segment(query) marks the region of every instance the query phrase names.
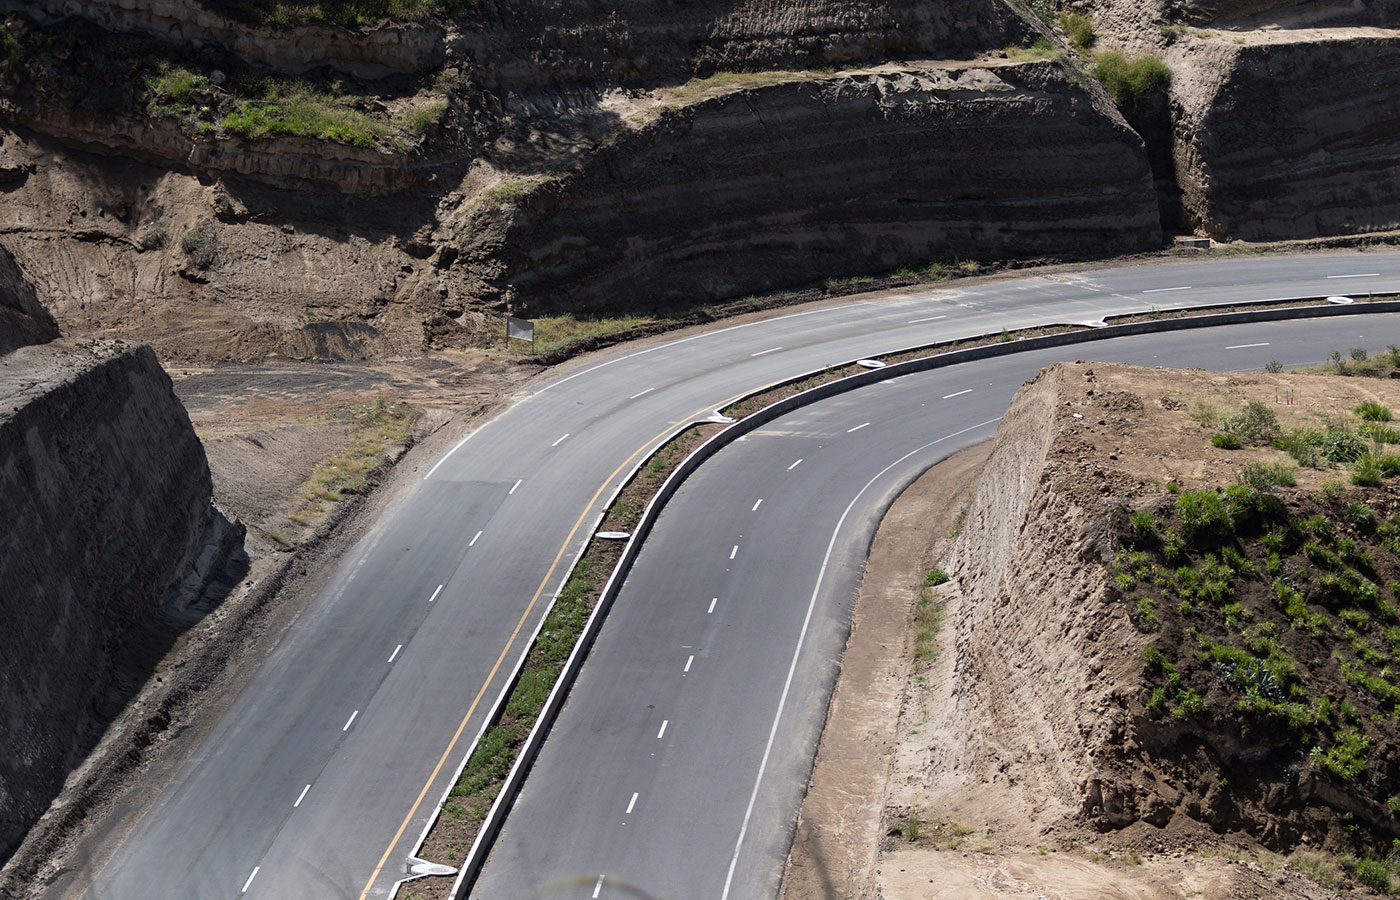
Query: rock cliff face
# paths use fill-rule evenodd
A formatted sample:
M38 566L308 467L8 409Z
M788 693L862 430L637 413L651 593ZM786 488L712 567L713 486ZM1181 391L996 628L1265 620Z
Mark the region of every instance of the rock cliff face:
M529 193L503 241L504 283L530 314L576 309L629 308L648 301L695 302L769 290L811 279L815 259L828 276L887 270L958 255L983 259L1043 255L1070 257L1114 254L1156 245L1160 239L1152 180L1140 140L1100 95L1068 80L1058 66L1046 62L1021 65L896 67L754 88L661 114L657 122L594 154L582 171Z
M1272 240L1385 230L1400 227L1400 36L1369 29L1340 35L1327 31L1290 33L1287 40L1197 41L1174 51L1170 59L1178 78L1173 90L1176 164L1187 219L1195 228L1218 239Z
M33 286L22 276L9 252L0 246L0 357L21 346L48 341L58 336L57 326L53 318L37 299Z
M0 659L0 859L9 855L101 732L101 713L124 635L156 613L193 571L207 530L218 525L210 500L212 482L202 449L166 375L148 346L117 343L77 345L61 342L22 348L0 358L0 501L5 511L0 537L0 634L6 635Z

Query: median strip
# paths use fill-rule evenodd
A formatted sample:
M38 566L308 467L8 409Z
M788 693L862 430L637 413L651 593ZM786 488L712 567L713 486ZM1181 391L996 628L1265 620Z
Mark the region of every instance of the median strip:
M454 883L441 878L401 882L398 896L410 900L450 898L476 874L542 739L540 718L547 725L561 703L605 611L594 606L615 596L625 571L660 508L682 479L731 438L708 439L723 430L737 437L801 405L841 391L915 372L981 357L1127 335L1231 323L1235 321L1298 318L1329 314L1325 300L1309 300L1249 305L1247 309L1152 312L1115 319L1107 329L1056 325L990 335L974 340L914 347L879 357L888 368L876 371L852 362L763 388L721 410L724 415L743 420L737 427L707 423L682 430L639 468L608 508L597 531L619 531L634 535L627 543L592 539L546 617L512 686L491 718L495 723L484 730L432 828L426 833L417 857L452 862L468 857ZM1372 312L1397 312L1396 303L1376 304ZM814 391L843 378L847 383ZM683 671L685 677L695 657L690 656ZM1185 318L1200 318L1194 323L1171 321Z

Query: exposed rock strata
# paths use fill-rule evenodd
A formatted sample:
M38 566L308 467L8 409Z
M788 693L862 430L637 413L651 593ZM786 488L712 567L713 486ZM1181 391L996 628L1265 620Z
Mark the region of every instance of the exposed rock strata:
M1104 256L1156 246L1160 238L1152 180L1141 142L1097 91L1072 83L1050 62L990 68L953 66L892 69L756 88L664 113L654 124L595 153L581 173L544 185L526 198L499 251L508 266L505 281L529 314L567 309L628 308L647 301L701 301L810 281L818 259L825 275L877 271L958 255L982 259L1037 255Z
M201 554L210 533L222 540L228 533L210 503L211 481L202 448L154 353L145 345L56 343L22 348L0 358L0 494L5 512L0 538L0 633L6 636L0 662L0 855L8 855L57 793L66 776L99 735L104 704L125 633L152 617L182 587L197 593L218 562L218 552Z
M262 65L293 73L324 66L372 78L392 72L425 72L441 64L445 58L445 29L433 23L388 24L364 29L317 25L286 28L251 26L186 0L5 0L0 7L54 18L81 17L109 31L143 33L168 41L189 45L216 44Z
M1289 38L1239 44L1221 39L1192 42L1172 53L1175 157L1187 220L1198 230L1217 239L1274 240L1379 231L1400 227L1400 38L1387 31L1338 36L1324 31L1292 33Z

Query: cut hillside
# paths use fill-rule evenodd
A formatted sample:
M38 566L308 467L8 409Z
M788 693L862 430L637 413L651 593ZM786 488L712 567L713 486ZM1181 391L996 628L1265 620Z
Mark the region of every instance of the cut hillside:
M923 520L937 522L962 505L951 529L925 533L924 566L939 572L911 590L880 587L881 569L868 571L852 642L860 641L866 591L906 610L904 694L898 725L865 737L859 766L833 740L842 705L835 700L788 876L794 887L820 880L841 896L921 897L1327 897L1342 891L1388 890L1398 866L1392 842L1400 833L1400 741L1397 730L1400 563L1399 433L1381 419L1400 403L1396 381L1352 375L1224 374L1080 363L1049 368L1017 393L973 492L928 491ZM886 799L880 816L853 800L867 791Z
M1100 87L1054 55L1017 49L1051 40L1046 25L1019 5L998 0L921 0L915 3L611 4L602 9L555 2L358 4L128 0L79 4L49 0L9 12L0 31L0 181L7 190L0 235L67 333L147 340L165 361L380 360L502 343L503 314L596 322L594 330L640 319L695 320L718 302L895 272L932 279L959 261L1098 258L1160 247L1157 209L1144 147Z

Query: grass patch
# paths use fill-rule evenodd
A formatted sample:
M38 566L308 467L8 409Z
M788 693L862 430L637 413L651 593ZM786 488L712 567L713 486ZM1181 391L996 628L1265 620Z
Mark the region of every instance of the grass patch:
M1120 109L1130 116L1136 114L1144 98L1151 93L1165 89L1170 83L1171 71L1159 58L1148 56L1131 59L1118 52L1109 52L1098 55L1090 72L1103 84Z
M1021 47L1011 46L1004 49L1005 56L1009 59L1016 62L1026 62L1040 60L1049 60L1059 63L1067 62L1067 57L1064 51L1054 46L1048 39L1039 38L1028 47Z
M1073 13L1062 13L1059 17L1059 24L1061 30L1070 44L1080 51L1086 51L1092 47L1095 42L1096 38L1092 24L1088 18L1082 15Z
M341 451L322 460L299 492L297 502L285 513L291 522L305 528L316 528L326 517L330 509L347 495L362 494L367 484L371 471L383 461L389 448L407 441L412 418L407 407L389 402L381 395L371 406L351 415L356 424L347 444Z
M613 317L579 318L570 313L558 316L547 317L534 320L534 343L532 348L527 342L514 340L510 341L512 350L519 353L538 355L545 354L569 344L625 332L657 321L656 317L640 315Z
M349 99L316 89L304 83L269 80L261 98L240 100L220 123L225 131L251 139L257 139L278 135L302 136L365 148L374 147L378 141L391 133L386 123L354 108Z

